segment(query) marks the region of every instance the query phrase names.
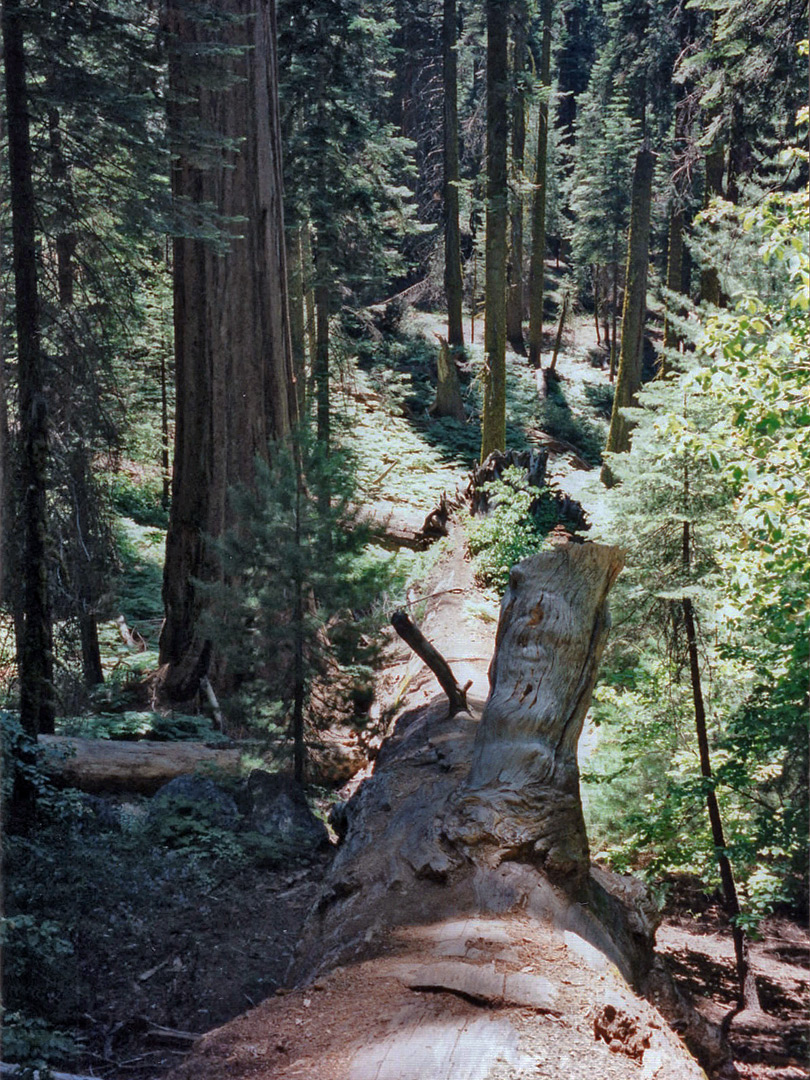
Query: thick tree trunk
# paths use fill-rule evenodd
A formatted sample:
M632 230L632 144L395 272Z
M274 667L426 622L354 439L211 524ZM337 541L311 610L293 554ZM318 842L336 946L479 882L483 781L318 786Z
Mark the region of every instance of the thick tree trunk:
M317 439L325 446L329 445L331 428L330 407L329 360L330 275L329 270L329 258L325 242L319 240L316 258L315 302L316 324L316 348L314 368L316 395Z
M445 258L444 279L448 316L448 342L453 349L464 346L462 308L463 292L459 219L459 160L457 92L457 23L456 0L444 0L442 38L443 62L443 90L444 110L443 114L444 216Z
M517 0L513 14L513 80L514 84L511 114L511 166L512 184L510 214L510 251L508 265L507 300L507 339L517 354L526 355L523 334L524 298L523 264L524 260L523 243L523 196L524 162L526 128L525 119L526 101L525 86L527 55L528 12L524 0Z
M506 345L506 275L508 196L507 173L508 93L508 0L487 0L487 165L485 350L483 382L482 433L481 461L493 451L505 449L506 431L505 353Z
M539 109L536 171L532 210L532 245L529 288L529 362L536 369L541 368L546 235L546 198L549 108L547 96L541 100ZM543 32L540 71L541 91L546 95L550 92L550 73L551 27L553 0L542 0L541 13Z
M51 602L48 583L46 494L49 462L49 425L44 362L40 346L35 217L22 13L16 3L2 6L2 29L8 125L9 174L12 228L18 367L22 556L23 570L22 639L17 642L20 674L20 715L22 725L30 735L54 731L53 644Z
M208 538L219 536L230 523L228 491L233 484L252 482L255 456L267 454L268 442L289 433L297 412L290 348L283 227L274 5L256 0L228 0L223 11L234 19L209 23L180 0L170 0L166 17L174 48L170 49L171 124L175 155L171 181L179 208L212 206L225 220L222 247L185 235L174 240L174 303L177 409L172 500L164 578L165 623L161 636L160 663L167 665L166 692L181 697L197 689L204 646L200 626L205 601L194 582L218 580L222 571ZM228 141L215 154L199 149L200 131Z
M476 738L470 776L453 801L453 812L445 823L445 833L480 855L490 851L489 859L520 858L542 867L549 875L576 888L589 870L589 851L580 798L577 747L609 628L607 595L623 564L621 549L590 544L568 545L531 557L511 569L509 586L503 599L494 656L490 668L490 693Z
M615 453L626 452L630 447L631 429L621 410L635 404L641 383L643 343L646 315L647 274L649 261L650 219L654 165L654 155L648 148L642 148L637 155L633 179L631 213L618 374L606 450ZM601 475L602 481L609 486L613 483L610 468L604 464Z

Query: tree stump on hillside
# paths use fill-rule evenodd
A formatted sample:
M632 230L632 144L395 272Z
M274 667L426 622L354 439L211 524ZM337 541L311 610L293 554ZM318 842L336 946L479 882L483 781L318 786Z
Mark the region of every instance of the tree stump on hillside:
M453 798L444 825L445 836L461 843L477 859L487 849L497 865L505 858L522 858L541 867L551 876L575 884L588 874L590 859L580 798L577 747L609 627L607 595L624 563L620 549L592 544L568 545L537 555L512 568L508 589L503 599L494 656L490 668L490 693L477 734L469 777Z

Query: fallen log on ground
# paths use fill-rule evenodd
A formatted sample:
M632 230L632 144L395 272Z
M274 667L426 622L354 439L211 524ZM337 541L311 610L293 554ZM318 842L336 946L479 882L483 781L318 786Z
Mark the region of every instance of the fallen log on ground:
M656 919L641 883L590 867L579 799L575 750L607 630L606 595L622 564L619 550L591 545L566 545L521 562L504 599L490 674L491 692L480 723L474 711L449 715L444 697L404 713L379 752L373 773L347 804L348 829L305 930L288 980L295 989L202 1038L189 1060L172 1074L173 1080L284 1079L306 1076L327 1080L521 1080L575 1076L699 1080L705 1075L656 1010L629 988L656 993L713 1063L723 1058L722 1044L679 1000L665 974L656 970L652 948Z
M213 769L234 773L239 770L240 750L212 748L203 743L190 741L162 742L146 740L128 741L40 735L37 743L45 750L45 766L49 771L69 785L90 793L127 793L152 794L175 777L206 769Z

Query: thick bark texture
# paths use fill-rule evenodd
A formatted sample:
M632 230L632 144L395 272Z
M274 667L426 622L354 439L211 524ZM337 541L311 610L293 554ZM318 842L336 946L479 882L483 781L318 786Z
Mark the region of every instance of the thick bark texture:
M541 364L543 321L546 227L546 205L548 130L549 115L548 100L544 97L539 106L536 170L532 210L532 247L530 267L529 298L529 360L532 366L539 369ZM543 29L542 48L540 68L540 80L544 95L550 91L550 71L552 0L542 0L541 16Z
M440 338L440 346L437 358L437 383L436 398L430 410L431 414L440 417L451 417L463 423L467 419L462 398L458 370L449 343Z
M444 104L443 121L444 215L445 257L444 280L448 314L448 341L451 347L458 348L464 346L462 311L463 285L462 281L459 217L459 163L457 85L457 17L455 0L444 0L442 38L443 62L443 98Z
M507 169L508 97L508 0L487 0L487 169L485 363L483 377L482 441L481 458L482 462L493 450L505 450L506 428L505 371L506 327L506 270L508 203Z
M234 20L209 26L180 0L171 0L166 17L174 43L170 53L171 121L176 157L172 175L173 192L181 208L212 207L227 219L222 247L184 235L174 241L174 304L177 413L171 516L167 540L164 582L165 623L161 639L161 662L168 665L166 690L179 698L196 689L203 644L199 625L204 603L193 580L214 581L222 573L208 539L219 536L230 523L228 491L233 484L252 482L255 456L267 454L268 442L288 434L297 412L290 349L283 228L274 5L254 0L229 0L223 7ZM224 140L217 151L200 149L201 139ZM195 49L207 56L204 71L194 67ZM221 51L209 50L212 39Z
M530 557L511 569L509 586L503 599L494 655L490 668L490 693L477 735L469 777L455 799L453 813L444 826L448 835L478 852L491 850L496 862L516 855L538 864L552 877L576 885L589 870L589 851L580 799L577 747L609 628L607 595L624 562L619 548L590 544L568 545Z
M53 732L54 716L52 614L48 583L46 498L49 458L49 425L43 356L40 348L35 215L22 15L17 4L2 5L2 29L8 129L9 182L11 207L18 367L21 509L23 592L21 639L17 641L20 676L20 720L27 733Z
M637 155L634 172L624 300L617 381L606 450L615 453L625 452L630 449L631 427L621 411L637 403L637 393L641 386L643 343L646 315L646 300L650 237L650 221L654 164L654 155L648 148L642 148ZM606 464L602 470L602 481L609 486L613 483L611 470Z

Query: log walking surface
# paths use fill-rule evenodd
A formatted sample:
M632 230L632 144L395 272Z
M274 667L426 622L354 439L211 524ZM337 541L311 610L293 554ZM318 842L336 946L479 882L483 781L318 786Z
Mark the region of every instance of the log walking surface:
M443 598L430 608L421 626L450 663L460 684L472 679L468 711L448 716L447 701L419 660L407 659L411 675L397 676L408 691L394 731L381 748L374 770L350 803L350 830L324 881L319 900L306 925L288 982L293 987L200 1039L191 1056L171 1074L173 1080L209 1080L242 1077L281 1080L506 1080L579 1077L609 1080L699 1080L703 1072L654 1007L629 989L633 929L619 926L618 908L595 878L590 887L605 900L599 920L585 903L574 903L536 867L520 861L471 861L442 834L442 810L468 773L480 718L492 630L466 614L465 593L474 589L460 547L432 587ZM639 936L646 932L643 910L635 908Z

